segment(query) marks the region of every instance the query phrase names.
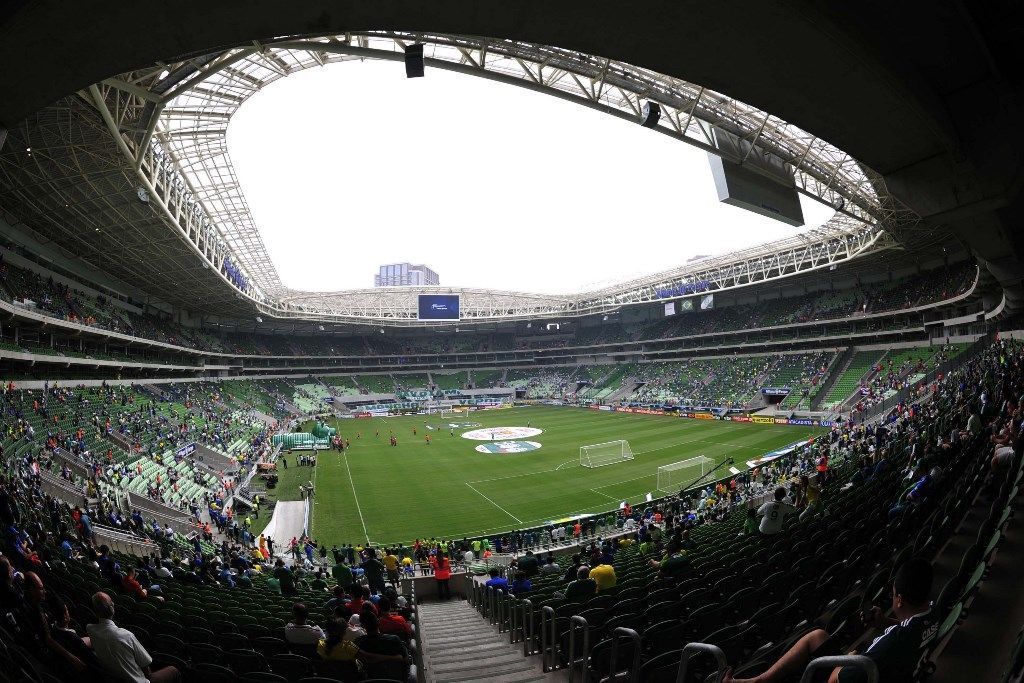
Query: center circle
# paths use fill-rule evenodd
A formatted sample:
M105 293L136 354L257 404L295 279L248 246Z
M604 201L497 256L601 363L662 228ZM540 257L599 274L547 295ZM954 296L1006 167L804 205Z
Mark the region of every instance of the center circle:
M476 446L475 450L480 453L499 454L510 454L523 453L539 449L541 444L534 441L493 441L495 442L484 443Z
M463 433L461 436L464 438L477 441L507 441L523 439L541 434L543 430L537 428L516 426L517 427L495 427L478 429Z

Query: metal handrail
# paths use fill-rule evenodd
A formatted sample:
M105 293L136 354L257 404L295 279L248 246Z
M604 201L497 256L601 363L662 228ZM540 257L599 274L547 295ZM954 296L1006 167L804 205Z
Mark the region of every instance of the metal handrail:
M709 654L716 659L717 673L715 683L721 683L728 666L728 661L723 651L715 645L703 643L693 642L685 645L681 653L681 658L679 668L677 672L676 683L683 683L686 679L686 675L688 670L689 660L694 654L701 653Z
M568 670L568 678L567 683L573 683L575 679L576 663L576 641L577 625L581 627L583 631L583 638L580 662L581 668L581 683L585 682L587 678L584 673L588 668L588 659L590 651L590 629L587 620L583 617L579 615L570 616L569 637Z
M498 632L499 634L503 633L503 629L508 627L505 621L505 617L508 597L505 591L498 589L495 596L496 608L495 622L498 628Z
M519 613L518 606L519 600L512 595L508 601L509 644L514 644L518 643L519 631Z
M878 671L875 662L869 658L862 655L845 655L843 656L832 656L822 657L812 660L805 669L799 683L811 683L815 670L824 669L831 669L839 667L858 667L866 672L866 683L878 683Z
M523 612L523 632L524 656L530 656L533 652L533 627L535 623L533 605L532 601L528 599L523 599L521 605Z
M633 661L629 669L628 683L637 683L638 679L641 657L641 641L639 633L633 629L622 627L616 627L611 635L612 641L609 663L609 678L615 678L617 660L618 656L619 640L620 637L629 637L634 643L634 656ZM589 665L586 670L586 680L589 680L590 676Z
M551 664L549 664L549 628L546 624L550 621L550 634L553 640L553 634L555 626L555 612L553 608L548 605L542 606L540 622L541 644L542 669L544 673L550 672L554 668L553 663L554 658L553 654L550 656Z

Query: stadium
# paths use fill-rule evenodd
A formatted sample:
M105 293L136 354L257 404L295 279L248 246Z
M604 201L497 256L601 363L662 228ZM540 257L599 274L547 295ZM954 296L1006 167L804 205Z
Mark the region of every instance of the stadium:
M48 3L29 0L0 7L0 502L5 538L0 554L0 681L98 681L320 683L359 681L669 681L1012 682L1024 678L1024 600L1019 589L1024 360L1021 144L1020 10L1011 4L644 3L280 2ZM372 288L345 279L409 252L409 244L433 245L423 262L380 266ZM706 213L691 190L715 194ZM322 159L293 162L302 146Z

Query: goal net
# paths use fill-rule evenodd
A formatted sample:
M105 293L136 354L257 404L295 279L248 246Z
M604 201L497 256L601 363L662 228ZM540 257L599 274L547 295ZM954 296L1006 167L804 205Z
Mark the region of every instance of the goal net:
M620 440L597 444L580 446L580 465L584 467L600 467L634 459L634 455L627 440Z
M715 465L713 460L704 456L698 456L681 461L657 467L657 490L668 493L676 493L703 475L707 474Z

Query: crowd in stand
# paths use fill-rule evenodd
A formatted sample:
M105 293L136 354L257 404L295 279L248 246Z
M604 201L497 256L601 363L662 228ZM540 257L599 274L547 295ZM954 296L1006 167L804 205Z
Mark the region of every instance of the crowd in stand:
M63 680L101 680L109 676L165 681L177 680L184 672L174 666L153 667L153 658L134 631L116 625L144 603L165 604L182 598L181 586L217 591L266 590L257 594L294 598L289 621L280 629L283 640L334 666L332 673L347 681L361 672L401 681L409 677L411 632L395 584L403 569L425 561L439 583L448 581L452 562L472 562L489 552L518 554L506 575L492 573L489 583L517 596L583 601L616 589L624 556L636 553L660 578L674 582L696 579L715 553L707 545L717 529L736 529L736 514L744 518L736 545L784 534L789 529L835 519L839 499L879 493L879 486L898 485L897 495L880 497L888 506L860 522L879 525L886 539L904 539L950 485L965 457L979 451L996 475L1015 461L1021 444L1024 396L1024 351L1012 343L998 342L960 368L935 381L913 401L899 405L878 424L840 423L812 445L739 476L658 502L560 526L512 532L487 539L452 541L429 540L392 548L336 546L330 550L310 539L295 539L290 568L262 542L204 544L198 535L185 545L152 532L149 536L159 550L131 560L95 543L95 514L43 494L35 452L0 453L6 469L0 480L0 520L4 533L0 570L1 654L6 662L14 645L36 658L25 665L47 669ZM893 572L893 609L898 621L862 650L879 666L883 680L903 680L916 665L925 632L942 616L943 603L930 604L932 575L924 558L905 559ZM798 673L812 656L841 651L853 633L810 629L754 680L775 681ZM33 438L24 411L26 401L4 400L5 448ZM576 553L566 565L532 550L576 542ZM859 632L884 624L881 611L872 610L849 628ZM61 390L63 407L77 394ZM850 557L851 566L861 567L862 558ZM124 526L139 526L134 514ZM334 564L326 576L328 551ZM89 585L71 577L90 576ZM327 617L314 622L312 611ZM882 547L897 551L887 540Z
M394 355L406 360L414 354L481 352L525 348L554 348L668 338L857 316L886 311L896 311L951 298L966 291L974 281L975 265L966 263L889 282L854 287L837 292L825 292L798 299L783 299L686 313L641 326L609 323L575 332L552 335L497 335L461 336L448 342L429 335L419 339L380 337L301 337L244 334L218 335L180 325L164 315L144 311L126 302L114 301L101 294L91 294L66 283L5 261L0 253L0 295L20 305L34 307L60 319L134 336L204 351L263 356L268 355L299 356ZM76 351L64 347L63 352L75 355ZM92 350L91 357L104 355ZM114 357L117 351L105 350Z

